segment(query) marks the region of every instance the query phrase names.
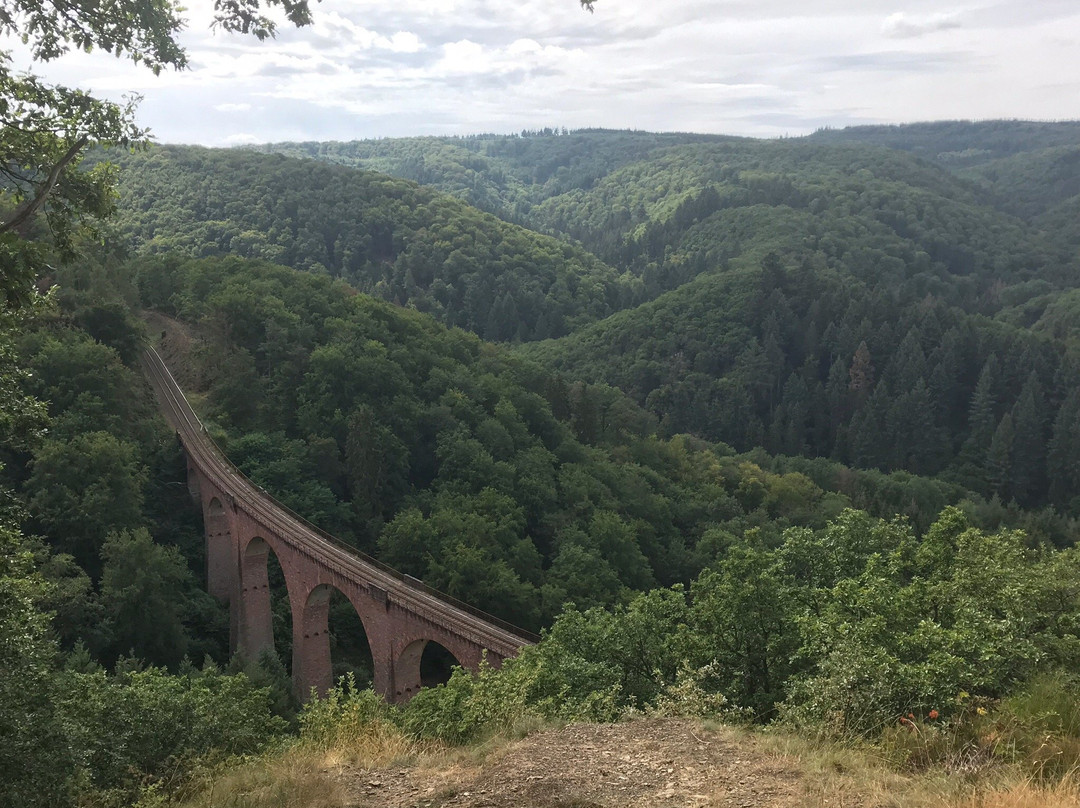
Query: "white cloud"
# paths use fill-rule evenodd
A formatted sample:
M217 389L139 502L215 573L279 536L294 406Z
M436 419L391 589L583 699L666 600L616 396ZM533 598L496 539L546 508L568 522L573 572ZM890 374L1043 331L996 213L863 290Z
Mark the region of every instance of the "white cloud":
M950 0L947 7L935 0L705 0L599 0L594 14L583 13L576 0L328 0L313 7L315 24L298 30L282 25L277 39L263 43L207 28L214 0L188 0L193 21L183 36L193 65L189 71L159 75L104 54L72 54L40 68L49 78L115 97L135 89L146 96L139 118L160 140L213 143L501 131L552 125L698 130L755 135L799 134L824 125L940 118L1029 117L1080 118L1080 94L1053 86L1080 74L1080 8L1071 0ZM227 124L241 112L243 133L232 134Z
M329 8L325 13L316 16L315 22L310 29L292 30L288 31L287 40L290 44L301 42L308 36L319 38L322 44L335 51L356 49L369 50L382 50L398 53L414 53L424 48L424 43L415 32L400 30L388 35L359 24L350 17Z
M436 70L451 74L474 73L482 72L488 68L489 58L480 44L466 39L444 44L442 48L442 57L436 66Z
M395 53L415 53L421 50L424 46L421 40L415 33L402 31L398 31L387 39L382 37L386 45L379 45Z
M898 12L888 16L882 26L882 33L886 36L892 38L909 38L918 37L931 33L961 27L960 15L956 12L909 15L902 12Z

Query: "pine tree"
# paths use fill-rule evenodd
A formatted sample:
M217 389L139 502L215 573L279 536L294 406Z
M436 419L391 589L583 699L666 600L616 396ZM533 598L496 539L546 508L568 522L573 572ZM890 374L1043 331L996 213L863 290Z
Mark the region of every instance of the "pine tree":
M770 360L760 343L757 339L752 337L746 347L736 359L735 378L743 388L752 392L755 404L758 408L764 408L768 406L770 393L772 385L771 376Z
M496 299L495 303L490 310L484 335L486 339L494 341L506 341L512 339L519 324L519 315L516 302L510 292L505 292Z
M841 358L837 358L830 367L828 378L825 388L825 395L828 409L829 439L831 445L835 447L838 429L848 421L851 413L852 397L847 363Z
M928 475L936 473L939 469L943 443L934 418L935 410L928 386L920 377L911 391L897 396L889 411L887 422L888 430L892 442L893 454L891 466L905 469L917 474Z
M550 335L550 326L547 315L545 311L541 311L536 321L533 331L532 338L535 340L541 340L548 339Z
M1073 389L1060 408L1054 422L1049 447L1047 465L1050 498L1053 503L1060 506L1069 506L1073 500L1080 496L1080 389Z
M997 412L998 404L996 393L1000 364L995 353L991 354L985 362L971 399L968 412L968 436L961 449L959 458L963 469L962 474L967 483L981 491L986 491L989 484L987 464L987 456L998 422Z
M570 392L569 388L561 374L557 373L548 378L544 395L551 407L553 416L560 421L568 421L571 416Z
M786 378L787 372L787 365L786 358L783 348L779 320L771 313L763 323L762 349L766 359L766 378L769 384L768 393L768 406L770 411L774 408L782 390L782 384Z
M784 386L782 399L774 414L772 429L770 430L774 451L789 455L798 455L805 454L807 450L806 438L808 414L807 404L808 390L805 382L799 374L793 373L788 379Z
M809 421L808 430L809 452L814 456L828 456L832 450L832 420L824 386L817 379L813 379L808 387L808 415Z
M853 357L849 372L849 389L855 393L857 400L862 401L866 399L874 385L874 369L867 344L864 339L859 345Z
M928 359L928 364L932 369L927 380L930 391L937 407L937 419L954 438L954 444L960 443L955 437L962 431L966 406L966 392L963 382L963 364L960 357L959 335L956 329L952 328L945 332L938 347Z
M1046 443L1047 407L1042 387L1036 372L1032 370L1012 411L1014 432L1011 482L1013 495L1022 506L1031 506L1040 504L1046 500Z
M988 484L993 493L1005 500L1009 500L1011 493L1011 470L1014 438L1013 419L1011 413L1006 413L1001 420L996 428L988 451L986 463L987 477Z
M873 392L851 421L849 437L852 463L863 468L877 468L886 466L890 458L891 437L887 429L887 418L890 406L890 399L887 383L881 382L874 388Z
M899 393L913 390L918 382L925 379L927 375L927 366L925 356L921 346L920 334L917 328L912 328L907 334L898 349L893 359L890 378L890 386Z

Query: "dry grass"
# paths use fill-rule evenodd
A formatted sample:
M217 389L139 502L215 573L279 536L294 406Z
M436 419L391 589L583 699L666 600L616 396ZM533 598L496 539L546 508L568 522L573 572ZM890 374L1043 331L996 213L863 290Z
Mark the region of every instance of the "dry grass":
M943 803L935 797L942 785L926 774L914 776L898 772L867 749L846 747L835 744L816 742L798 736L778 733L751 733L757 740L762 750L777 757L801 773L803 793L800 804L806 808L901 808L943 808Z
M969 790L969 793L952 798L948 803L942 803L942 808L1080 808L1080 786L1075 777L1070 777L1053 786L1040 786L1029 780L986 791Z
M352 731L344 726L331 736L323 735L316 741L302 741L225 771L207 775L195 795L183 803L183 808L342 808L350 802L337 774L346 768L367 770L393 766L416 765L426 758L436 758L442 749L413 741L387 722L377 721Z
M766 750L797 768L802 773L804 794L800 804L806 808L1080 808L1080 779L1070 775L1057 783L1041 784L1013 767L984 768L976 774L964 775L948 773L939 768L910 772L898 771L869 747L849 746L818 742L791 735L762 733L754 735Z
M1080 776L1068 776L1055 784L1044 785L1022 773L1021 768L1002 765L963 775L936 768L900 772L870 746L849 746L812 740L793 735L708 725L736 744L744 743L783 764L782 769L799 773L800 788L799 808L1080 808ZM349 771L415 767L420 769L483 768L512 739L502 736L460 749L411 739L387 721L375 721L306 739L237 767L206 776L196 794L183 803L183 808L344 808L351 803L341 774Z
M297 752L320 756L328 767L350 766L365 769L412 763L421 757L441 751L442 746L412 739L391 723L383 719L367 722L342 722L331 732L324 732L315 737L302 737L296 746Z
M245 763L204 775L191 797L181 802L181 808L343 808L354 804L345 783L359 771L409 768L448 771L461 767L473 771L506 749L513 741L555 725L545 722L523 722L503 733L465 747L450 747L439 742L414 740L388 721L364 719L346 714L336 724L322 724L317 732L312 732L281 749Z
M343 808L347 803L347 796L341 785L328 775L324 762L314 755L290 750L273 756L268 756L232 769L216 777L208 777L205 786L194 796L183 803L184 808Z

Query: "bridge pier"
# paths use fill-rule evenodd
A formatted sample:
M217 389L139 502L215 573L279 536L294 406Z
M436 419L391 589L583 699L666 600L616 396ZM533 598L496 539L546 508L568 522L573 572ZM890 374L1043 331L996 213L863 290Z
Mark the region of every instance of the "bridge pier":
M302 701L306 701L313 689L320 695L324 694L334 685L329 642L328 613L331 588L324 584L314 587L303 605L299 609L296 602L292 601L293 617L293 673L294 691Z
M235 650L247 658L255 660L266 650L274 650L273 624L267 562L270 549L266 541L258 536L250 540L243 552L241 564L238 636Z
M236 579L236 551L234 539L233 521L222 502L223 497L217 494L207 483L200 481L197 487L203 494L204 499L203 504L207 582L209 594L222 604L229 603L232 597Z
M407 645L401 653L393 666L393 674L394 690L389 700L395 702L406 702L419 691L422 685L421 674L421 658L429 640L415 640Z

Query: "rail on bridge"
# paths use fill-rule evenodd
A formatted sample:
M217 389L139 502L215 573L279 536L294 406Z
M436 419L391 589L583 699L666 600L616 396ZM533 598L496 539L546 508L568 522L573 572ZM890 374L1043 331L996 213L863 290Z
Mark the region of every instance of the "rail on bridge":
M540 638L437 591L344 544L285 507L243 475L209 437L162 359L153 348L146 348L141 361L162 411L176 431L187 459L189 489L204 514L208 590L217 600L230 606L230 650L253 659L274 644L268 570L269 553L275 554L284 576L292 615L293 639L292 669L295 692L303 699L314 689L322 693L333 684L327 614L333 589L347 597L362 622L371 652L375 690L392 702L408 700L420 687L420 662L425 646L432 641L442 645L464 667L476 671L484 657L494 666Z

